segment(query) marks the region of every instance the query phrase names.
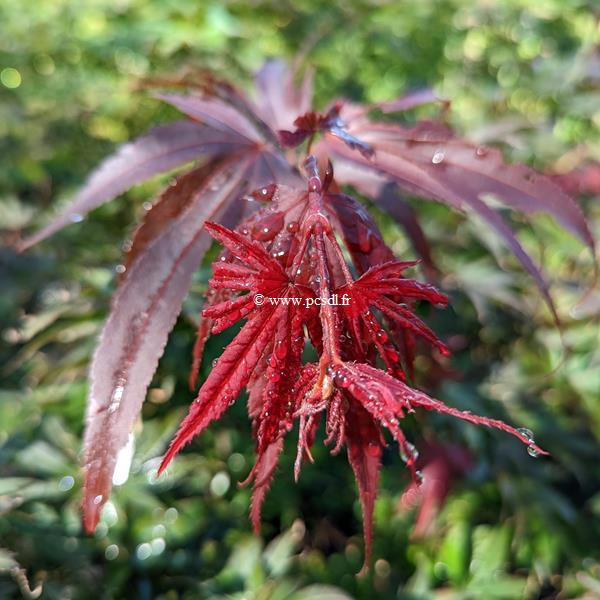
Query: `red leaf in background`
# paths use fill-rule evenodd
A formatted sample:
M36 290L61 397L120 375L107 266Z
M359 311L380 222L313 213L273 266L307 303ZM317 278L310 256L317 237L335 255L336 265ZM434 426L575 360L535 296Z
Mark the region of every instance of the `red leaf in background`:
M449 101L439 98L430 88L414 90L395 100L387 102L376 103L376 107L386 113L392 113L410 110L419 106L436 102L440 102L446 109L449 105Z
M294 84L296 69L287 67L283 61L272 60L265 63L255 77L255 84L256 94L254 111L274 131L291 128L292 124L298 116L310 111L312 99L312 83L313 75L310 69L306 72L299 87Z
M548 178L522 165L508 165L498 150L472 144L454 137L446 128L434 123L423 123L409 130L397 124L374 123L369 120L366 110L356 106L343 106L339 115L348 132L373 148L375 155L374 159L368 159L352 150L331 135L326 135L317 146L318 153L334 157L336 166L340 162L347 164L347 169L342 170L342 177L354 168L362 168L365 174L374 171L389 181L395 181L410 193L446 203L457 209L470 208L480 216L496 231L535 280L551 310L556 315L545 278L518 241L514 233L496 210L492 209L482 198L491 195L511 208L526 213L544 212L554 217L557 222L577 236L593 251L596 244L578 205ZM358 176L352 174L348 183L354 183Z
M155 96L161 100L174 106L182 112L201 123L205 123L214 128L223 132L227 135L237 136L242 143L250 144L261 141L261 135L254 125L242 114L222 100L191 95L184 96L167 93L160 93Z
M348 451L348 459L356 478L362 507L364 526L365 552L363 569L361 573L365 572L370 560L372 549L374 507L378 488L383 443L381 433L376 425L363 408L350 404L346 417L346 425L348 432L346 436Z
M398 504L398 509L404 511L418 507L417 519L411 535L412 539L424 536L429 532L434 524L435 519L446 497L451 490L454 479L463 474L473 467L473 458L467 450L459 446L447 444L429 443L422 450L416 464L423 474L421 486L411 482L404 492Z
M438 279L440 272L433 259L430 245L422 228L416 213L412 207L401 195L393 184L388 184L383 186L376 200L379 206L393 218L397 221L404 231L417 255L422 259L422 264L426 275L429 280L434 280Z
M600 196L600 163L596 162L587 162L575 168L568 172L560 174L550 173L549 177L567 193L572 195L585 194L592 196Z

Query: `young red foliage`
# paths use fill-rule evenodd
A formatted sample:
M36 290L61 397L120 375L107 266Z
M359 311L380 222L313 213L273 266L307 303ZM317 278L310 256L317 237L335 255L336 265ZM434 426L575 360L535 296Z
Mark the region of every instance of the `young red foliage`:
M260 525L260 509L283 447L283 440L297 417L300 421L296 478L304 455L309 457L319 413L326 412L326 443L332 444L334 453L346 445L349 460L357 479L364 519L366 569L371 553L373 509L377 490L382 449L385 443L381 428L387 428L398 445L416 484L420 483L412 449L398 423L407 413L422 408L449 414L474 423L495 427L514 434L537 453L544 453L530 438L504 423L454 409L406 385L400 346L393 339L400 333L423 337L445 355L448 349L422 321L416 317L406 303L421 300L444 306L448 299L432 286L404 278L404 271L417 263L391 260L370 266L357 280L350 272L336 234L344 239L335 199L323 185L313 156L307 160L308 191L274 188L269 204L241 224L236 232L210 222L204 226L226 250L213 265L212 289L217 292L226 291L233 296L204 310L203 316L212 319L214 334L242 319L248 320L209 374L158 470L162 472L181 448L228 408L244 386L248 389L257 451L256 463L246 482L254 481L251 518L256 531ZM318 363L302 366L301 357L305 344L305 330L312 331L319 357ZM346 241L347 250L353 249L356 265L369 265L371 243L359 249ZM396 328L388 334L371 309L377 309ZM382 239L375 225L370 223L372 239ZM348 303L336 305L328 300L345 298ZM316 298L321 300L319 311L314 309ZM328 172L327 183L332 184L332 174Z
M254 482L252 520L257 529L261 505L283 446L283 438L297 418L300 426L295 475L313 442L323 412L327 441L337 453L345 444L357 481L364 515L367 565L372 533L372 516L383 443L382 426L396 439L415 482L419 479L411 449L400 428L400 418L417 408L437 410L474 423L501 428L519 437L533 453L542 453L528 434L501 423L451 408L406 385L407 374L412 377L416 340L421 337L443 355L447 348L411 309L420 300L443 306L447 298L432 287L403 277L411 263L397 261L364 207L337 186L347 183L374 200L404 228L431 277L438 271L415 213L400 197L399 190L475 212L500 236L534 278L550 308L554 308L546 280L496 208L488 202L489 194L513 210L525 213L546 212L594 251L594 240L577 203L549 179L524 166L506 164L498 150L476 146L458 137L440 121L422 121L412 128L371 119L371 108L390 114L439 100L426 89L389 102L367 107L337 100L322 114L311 111L312 73L295 86L295 72L279 62L268 62L257 75L253 97L214 76L154 81L159 86L188 92L156 95L188 116L126 144L95 171L64 213L20 244L22 251L145 179L193 161L198 163L163 193L133 237L111 309L92 362L85 439L84 524L93 532L109 495L117 456L128 440L154 372L196 270L214 237L225 247L216 264L198 330L189 385L194 388L206 338L242 320L247 321L207 377L160 469L193 437L218 418L245 387L257 446L257 460L248 480ZM314 157L307 161L307 184L296 161L308 153L285 149L307 141L322 166L328 164L322 179ZM308 341L317 350L319 362L302 365L300 354ZM257 295L287 299L289 303L255 305ZM332 306L326 302L336 295L349 297L349 305ZM441 101L442 118L450 104ZM291 302L292 297L307 301L304 305Z

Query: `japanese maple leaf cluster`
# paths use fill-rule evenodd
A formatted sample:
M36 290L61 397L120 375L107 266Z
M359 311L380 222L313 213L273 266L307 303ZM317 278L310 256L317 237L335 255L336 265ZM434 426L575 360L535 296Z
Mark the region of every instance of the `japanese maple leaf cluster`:
M261 505L283 447L284 438L298 419L299 427L295 473L297 478L303 458L311 456L310 450L321 418L325 424L326 440L335 454L345 446L357 480L363 510L367 565L370 553L373 515L385 429L395 440L416 484L420 484L414 448L405 438L399 420L419 408L447 413L474 423L497 427L518 436L533 452L544 453L527 434L501 422L454 409L406 385L406 368L410 369L415 337L423 338L445 355L448 349L408 306L417 299L444 306L448 299L430 285L404 278L404 271L416 263L395 260L373 221L365 214L361 222L365 232L363 245L352 244L352 230L338 218L345 209L361 215L360 206L353 198L329 189L334 179L331 164L322 183L313 155L307 160L308 178L306 190L273 185L254 194L267 204L238 226L237 232L209 221L204 227L226 249L213 265L212 294L208 307L203 310L203 319L209 319L212 333L217 333L244 318L246 323L215 364L163 460L159 474L186 443L224 413L245 387L248 393L248 407L256 442L256 461L247 481L254 481L251 517L255 529L259 530ZM302 364L302 354L307 340L318 351L319 361ZM352 274L338 239L342 239L358 278ZM389 334L382 324L382 319L389 325Z
M270 62L258 73L252 97L213 76L155 81L161 88L185 88L187 93L161 93L156 96L186 114L186 118L160 127L122 147L93 173L68 209L38 233L20 243L24 250L147 178L188 163L196 163L163 192L132 237L110 313L92 361L85 441L84 525L93 532L110 491L119 452L126 446L149 384L198 265L214 238L225 248L215 265L198 331L191 380L194 384L207 335L246 321L209 374L163 461L162 469L185 444L225 411L246 388L258 456L248 480L253 481L252 522L258 528L260 509L285 439L296 420L299 424L296 476L314 441L319 421L324 421L326 440L335 453L344 447L356 476L363 508L368 558L384 430L396 441L416 484L419 480L413 448L401 431L400 420L418 408L443 412L474 423L497 427L518 436L534 455L542 453L529 432L452 408L407 385L417 338L430 343L434 352L447 353L446 347L411 309L416 301L445 305L446 297L431 286L404 277L412 263L397 260L362 205L339 190L346 183L374 200L403 227L428 273L436 270L418 220L398 190L476 213L500 236L535 280L550 309L554 308L545 278L489 198L522 213L547 213L594 250L594 241L577 203L549 179L522 165L507 165L497 149L473 145L457 136L440 122L419 122L414 128L372 119L373 110L389 114L438 100L428 92L413 93L393 102L364 106L337 100L320 113L311 110L311 73L296 87L295 72L279 62ZM304 365L300 357L307 342L316 348L318 361ZM350 301L337 306L327 301L337 295ZM257 305L256 298L289 300Z

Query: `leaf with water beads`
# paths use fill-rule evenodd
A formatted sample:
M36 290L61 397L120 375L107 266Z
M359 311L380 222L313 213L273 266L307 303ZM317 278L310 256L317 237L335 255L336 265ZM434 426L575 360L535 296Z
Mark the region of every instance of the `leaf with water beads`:
M152 244L148 244L133 263L126 278L119 287L93 359L84 438L84 523L87 531L95 530L103 504L109 497L113 473L119 451L124 447L142 406L146 391L190 284L192 275L210 244L210 238L202 228L205 219L218 217L227 203L238 194L242 182L238 172L228 173L229 177L223 185L215 186L215 182L220 180L229 163L224 163L207 175L194 190L191 198L183 201L185 206Z

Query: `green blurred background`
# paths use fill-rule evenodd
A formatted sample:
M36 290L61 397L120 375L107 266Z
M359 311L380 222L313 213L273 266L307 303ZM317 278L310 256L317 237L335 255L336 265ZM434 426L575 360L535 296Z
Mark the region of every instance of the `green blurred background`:
M78 464L86 391L86 373L96 337L107 313L123 244L166 176L140 186L21 257L9 248L22 230L38 226L81 185L87 173L120 143L175 115L139 89L140 78L208 67L244 86L267 57L296 57L316 68L316 107L339 95L366 102L391 99L416 87L429 86L452 101L449 120L467 138L501 146L509 158L562 174L600 156L600 72L598 6L590 0L358 1L38 0L34 3L0 0L0 495L0 598L87 598L245 598L249 599L438 598L600 598L600 409L599 292L593 289L593 256L546 217L529 221L507 214L525 246L549 273L564 326L563 341L546 313L534 285L500 244L475 220L422 200L410 199L430 239L453 308L425 314L429 324L455 347L451 373L440 373L426 357L419 357L419 383L450 404L531 428L552 458L534 460L508 436L434 415L406 419L407 436L418 446L436 443L442 458L456 444L468 450L472 467L453 478L452 489L426 536L411 536L416 515L397 506L408 477L394 447L387 449L375 525L374 566L367 578L355 578L362 561L361 519L353 478L344 455L332 458L319 442L315 449L316 464L306 466L297 486L292 482L293 440L289 444L264 509L263 537L253 537L247 518L249 491L237 487L253 463L250 429L242 400L177 460L168 479L155 481L156 464L192 397L185 384L194 330L209 267L202 266L157 372L136 431L136 449L129 481L115 489L95 537L82 535L79 513L81 479ZM398 228L372 207L387 239L400 256L410 258L414 253ZM597 236L600 231L600 205L585 194L578 196ZM203 374L233 332L211 339ZM403 120L434 115L425 108Z

